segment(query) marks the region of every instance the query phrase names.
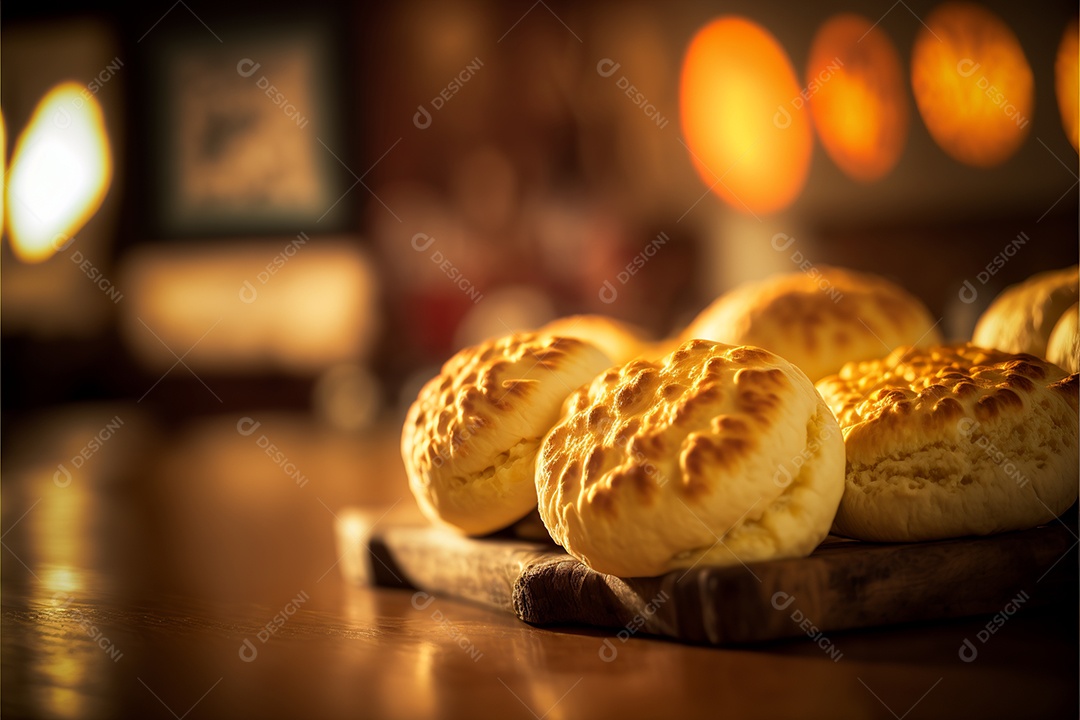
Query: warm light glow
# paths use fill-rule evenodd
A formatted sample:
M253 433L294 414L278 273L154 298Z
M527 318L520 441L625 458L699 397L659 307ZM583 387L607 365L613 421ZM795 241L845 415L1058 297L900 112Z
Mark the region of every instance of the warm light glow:
M1080 73L1078 69L1080 46L1080 24L1075 17L1067 26L1059 47L1055 67L1056 91L1063 124L1067 137L1075 149L1080 150L1080 110L1078 110L1078 94L1080 94Z
M3 178L6 185L6 150L7 146L6 139L6 124L3 115L2 109L0 109L0 178ZM0 192L0 232L4 225L4 207L5 193Z
M724 17L707 24L694 36L684 58L681 77L680 98L682 128L694 165L705 184L733 207L756 214L777 211L789 205L801 192L809 170L812 142L809 117L791 63L776 39L759 25L739 17Z
M1033 110L1033 81L1031 69L1017 38L1004 22L983 7L968 3L946 3L929 15L915 42L912 60L912 85L918 108L932 137L945 152L961 162L978 167L990 167L1002 163L1015 153L1028 134Z
M813 118L823 145L831 158L846 174L859 181L874 181L886 175L898 162L906 139L909 111L899 55L886 34L868 20L853 13L831 17L819 30L813 42L806 74L807 86Z
M371 260L357 249L355 240L325 237L311 238L304 234L256 244L220 244L212 250L192 247L154 247L127 254L117 282L128 291L120 308L121 334L137 360L159 374L175 366L177 357L183 354L185 365L172 371L252 372L269 370L313 374L340 363L352 363L368 354L375 340L380 315L377 310L378 279Z
M79 85L69 81L55 87L40 101L26 128L17 140L11 161L12 171L8 179L6 204L11 242L17 256L27 262L39 262L48 258L84 225L102 203L111 178L112 167L110 150L101 109L95 98Z

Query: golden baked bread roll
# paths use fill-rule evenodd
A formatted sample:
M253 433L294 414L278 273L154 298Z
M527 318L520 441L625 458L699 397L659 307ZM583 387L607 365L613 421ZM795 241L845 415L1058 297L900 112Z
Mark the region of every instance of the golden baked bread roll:
M778 354L798 366L814 381L837 372L846 362L878 358L900 345L932 345L942 342L936 322L922 302L902 288L880 276L825 265L814 268L815 274L795 272L741 285L721 296L697 316L681 335L683 339L702 338L733 345L754 345Z
M837 417L844 434L847 460L846 487L833 528L839 534L870 541L920 541L1025 529L1047 522L1068 509L1077 498L1078 466L1078 377L1031 355L1006 353L965 344L924 349L899 348L882 360L847 364L838 375L820 381L816 386Z
M784 359L759 348L729 346L698 339L689 341L658 362L638 360L606 372L568 398L562 419L545 437L537 463L536 478L540 514L551 536L570 553L599 572L623 576L651 576L700 564L727 565L809 554L827 534L843 490L844 450L836 420L803 372Z
M1037 274L1025 281L1008 287L992 302L977 322L972 339L974 345L1015 353L1028 353L1041 358L1046 357L1049 336L1061 315L1078 300L1078 265Z
M529 513L535 506L534 462L542 437L557 422L563 401L573 391L613 364L608 356L591 344L572 338L519 334L485 342L459 351L443 365L441 373L426 384L410 408L402 431L401 451L412 492L426 517L471 535L487 534L505 527Z
M587 341L598 347L610 357L614 364L622 364L636 358L649 347L650 343L644 331L631 325L603 315L575 315L557 319L538 329L536 333L542 335L570 337Z
M1080 372L1080 329L1078 319L1080 305L1074 303L1058 320L1049 338L1046 354L1046 359L1069 372Z

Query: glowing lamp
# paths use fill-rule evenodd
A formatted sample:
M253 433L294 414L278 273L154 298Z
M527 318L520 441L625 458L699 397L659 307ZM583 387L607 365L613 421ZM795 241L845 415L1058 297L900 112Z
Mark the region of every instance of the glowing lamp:
M12 156L5 201L9 234L16 256L26 262L34 263L46 260L61 248L96 212L104 199L112 174L111 154L102 111L96 99L83 87L71 81L54 87L38 103L27 126L17 140Z
M818 134L829 156L851 178L866 182L878 180L894 168L902 153L907 135L909 107L906 97L905 80L898 53L886 34L864 17L852 14L842 14L829 19L818 31L813 41L806 73L808 90L814 89L809 101Z
M991 167L1001 164L1016 152L1028 134L1033 110L1033 77L1028 61L1015 35L1001 19L981 6L969 3L945 3L930 14L915 41L912 59L912 86L919 111L931 136L946 153L961 162L977 167Z
M709 23L694 34L683 60L680 83L681 125L692 162L703 182L732 207L754 214L775 212L787 206L801 193L809 170L812 142L809 114L790 60L776 39L766 29L742 17L724 16Z

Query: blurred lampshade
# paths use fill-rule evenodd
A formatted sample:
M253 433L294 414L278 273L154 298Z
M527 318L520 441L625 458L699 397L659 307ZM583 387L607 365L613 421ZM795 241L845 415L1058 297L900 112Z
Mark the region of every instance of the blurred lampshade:
M65 82L56 86L41 99L15 145L6 190L7 225L13 249L19 260L34 263L48 259L68 242L100 207L108 189L112 174L112 158L102 110L94 96L75 82Z
M898 53L886 34L867 19L853 14L842 14L830 18L818 31L814 39L806 72L809 102L820 139L832 160L852 179L868 182L880 179L896 165L903 150L907 134L909 109L906 97L905 80Z
M733 207L752 214L778 212L796 199L805 184L810 166L812 139L809 116L803 108L798 80L787 54L777 40L763 27L742 17L727 16L714 20L699 30L692 39L684 57L680 83L680 103L682 127L693 164L704 184Z
M1010 27L990 11L976 4L955 2L941 5L928 16L915 41L912 58L912 84L917 106L929 132L939 146L956 160L975 167L991 167L1001 164L1017 151L1029 132L1034 100L1033 74L1020 44Z

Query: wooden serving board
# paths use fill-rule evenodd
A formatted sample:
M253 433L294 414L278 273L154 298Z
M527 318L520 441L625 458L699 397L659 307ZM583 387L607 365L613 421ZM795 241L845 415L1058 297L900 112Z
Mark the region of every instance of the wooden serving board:
M830 538L808 558L770 561L726 568L700 567L652 578L618 578L593 571L551 543L503 537L471 539L431 526L398 526L374 523L374 518L357 510L340 514L337 533L344 574L351 582L422 590L434 596L452 596L513 613L533 625L581 625L618 630L620 635L647 633L702 644L733 644L809 635L816 640L831 631L996 613L1018 598L1020 605L1077 602L1078 581L1075 527L1059 522L1035 529L992 536L910 544L873 544Z

